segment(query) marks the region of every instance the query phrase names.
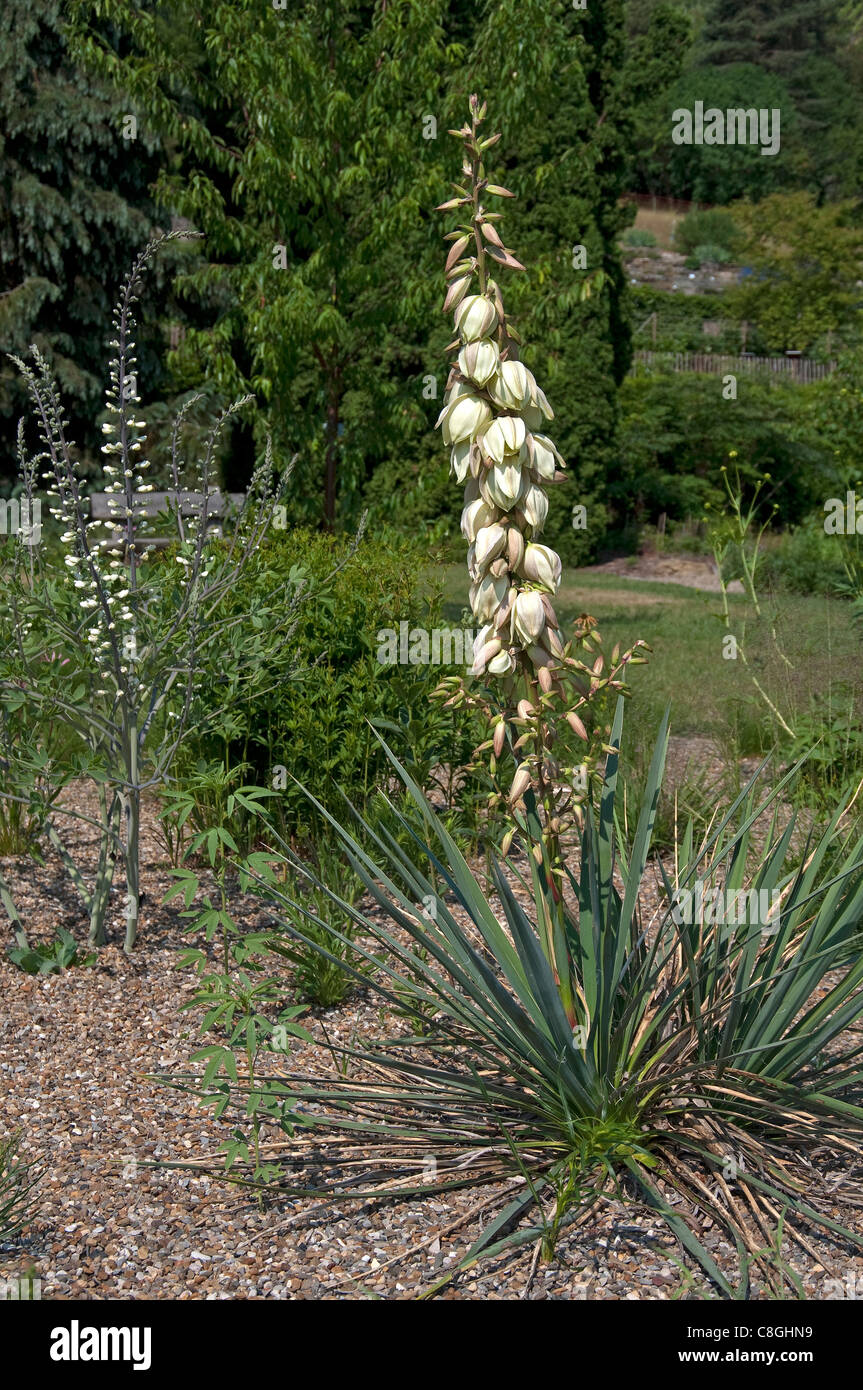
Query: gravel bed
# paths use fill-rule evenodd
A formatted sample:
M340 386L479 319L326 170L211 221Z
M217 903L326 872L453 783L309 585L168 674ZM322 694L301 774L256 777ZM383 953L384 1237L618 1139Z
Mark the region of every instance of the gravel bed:
M145 898L138 946L130 959L114 944L102 949L96 967L43 978L27 976L0 957L4 1005L0 1019L0 1135L21 1127L24 1151L44 1164L37 1217L21 1243L0 1248L0 1279L31 1271L40 1278L43 1299L411 1298L447 1273L474 1241L502 1189L476 1188L405 1203L330 1203L275 1197L263 1211L242 1190L200 1173L149 1165L217 1154L228 1127L197 1107L195 1097L151 1079L154 1073L189 1071L189 1056L201 1044L194 1013L181 1011L195 990L192 974L177 967L181 951L198 942L186 935L178 904L160 905L171 876L150 817L144 831L142 857ZM583 1224L562 1232L553 1262L543 1263L532 1246L459 1275L442 1298L638 1300L713 1296L660 1221L642 1209L617 1200L605 1203ZM44 865L8 859L1 862L32 938L47 939L63 924L84 941L86 918L58 858L47 854ZM785 1248L810 1298L863 1296L863 1256L810 1232L811 1249ZM360 991L324 1018L330 1036L362 1035L381 1028L381 1009ZM841 1167L828 1154L819 1168L825 1182L836 1191L835 1218L858 1229L861 1213L842 1199L853 1164ZM704 1219L700 1237L721 1264L734 1269L733 1253ZM321 1066L314 1049L299 1047L294 1059L299 1071ZM112 941L122 941L122 893L116 888ZM88 853L88 830L77 828L69 840L77 856ZM264 922L254 904L243 916L249 926Z

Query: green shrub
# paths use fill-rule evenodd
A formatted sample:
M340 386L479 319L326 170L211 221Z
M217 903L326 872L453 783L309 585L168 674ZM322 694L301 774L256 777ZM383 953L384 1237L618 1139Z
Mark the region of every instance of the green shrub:
M738 236L737 228L731 213L718 208L692 211L676 225L674 232L674 241L676 249L685 254L696 253L707 246L721 249L726 253L726 259L730 259Z
M731 255L725 248L714 243L704 243L697 246L687 258L685 263L688 268L697 268L706 263L725 264L731 260Z
M457 626L444 622L427 555L413 542L395 539L385 548L376 540L363 540L353 549L350 540L304 530L272 531L236 587L232 600L238 614L255 611L256 593L268 593L281 582L288 593L303 585L308 598L300 606L289 638L254 687L213 670L202 678L197 712L208 732L189 736L184 746L177 787L194 791L204 766L210 787L216 762L227 771L242 764L244 781L279 790L268 809L277 824L295 842L304 842L323 828L320 816L296 783L308 788L327 809L343 811L342 791L361 807L366 805L387 765L375 730L385 730L388 741L399 748L424 786L430 785L435 768L466 764L477 742L470 721L429 701L442 675L455 669L444 665L381 663L384 630L400 633ZM202 823L212 816L212 807L201 805Z
M827 535L823 529L823 519L816 514L812 519L782 534L777 543L765 551L761 562L763 579L774 586L794 593L809 594L818 593L834 595L846 579L843 544L839 537Z
M654 233L647 228L630 227L625 230L621 239L623 245L629 247L656 247L657 239Z

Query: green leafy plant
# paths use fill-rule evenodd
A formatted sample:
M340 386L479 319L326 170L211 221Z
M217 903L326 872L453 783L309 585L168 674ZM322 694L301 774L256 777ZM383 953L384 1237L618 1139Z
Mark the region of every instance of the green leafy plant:
M19 946L8 950L8 955L14 964L27 973L40 975L59 974L72 967L88 967L94 965L99 956L94 952L81 956L78 944L70 932L62 927L58 927L55 940L50 943L37 943Z

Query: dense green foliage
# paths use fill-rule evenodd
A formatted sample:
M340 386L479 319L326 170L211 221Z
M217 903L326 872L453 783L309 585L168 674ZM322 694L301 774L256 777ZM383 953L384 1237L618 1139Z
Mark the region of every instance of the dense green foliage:
M639 106L632 166L634 188L722 204L736 197L757 197L784 187L812 190L820 198L852 196L859 190L863 153L863 125L858 97L863 66L860 44L854 38L857 11L825 0L798 0L791 6L780 0L678 0L670 7L666 0L633 0L628 7L630 46L643 60L651 28L664 35L678 56L677 71L666 58L661 90ZM698 99L708 107L781 108L781 149L777 156L762 158L757 147L673 146L670 141L671 115L676 108L691 108ZM685 38L687 24L692 41Z
M737 400L724 399L722 376L639 371L628 378L621 389L622 417L619 462L607 490L616 524L654 522L663 511L672 519L701 516L705 504L722 504L720 470L734 450L745 490L766 472L772 478L769 501L777 507L776 523L795 524L825 498L833 463L812 418L813 400L798 386L764 378L739 376Z
M6 0L0 22L0 351L24 354L34 342L50 355L67 404L73 434L86 454L95 451L106 334L114 288L155 224L157 213L150 191L163 152L143 128L131 139L125 117L135 112L126 99L74 63L62 36L60 0L35 7L24 0ZM156 315L151 315L139 345L141 383L149 399L164 383L164 333L160 315L169 313L168 261L157 278ZM15 425L27 396L19 376L5 357L0 357L0 489L13 472Z
M572 500L594 500L611 459L616 416L615 386L628 366L628 322L616 246L632 108L625 84L624 0L581 11L503 0L470 11L456 0L390 6L309 0L282 10L263 5L217 3L203 15L190 3L161 4L139 11L118 0L79 0L70 9L78 21L77 53L130 96L171 153L159 181L159 197L207 234L207 263L182 281L182 289L207 320L186 336L172 359L180 385L191 386L206 376L222 391L253 390L274 438L277 461L300 450L291 514L316 523L322 514L351 522L365 492L379 515L398 513L399 523L452 531L444 498L445 463L427 442L441 396L446 324L436 319L439 224L429 213L456 169L445 134L472 87L493 92L493 116L507 134L499 151L508 184L518 195L511 228L530 270L520 294L526 338L541 345L549 361L534 364L560 402L560 447L573 458L572 476L549 537L579 548L567 520ZM107 17L124 36L122 52L93 26Z
M202 766L220 763L224 771L242 766L246 780L279 791L269 811L286 832L303 840L321 824L302 788L308 788L328 809L342 809L342 792L361 807L370 802L387 764L377 734L382 731L410 762L424 786L433 786L433 774L442 764L452 763L454 770L468 762L478 737L464 718L430 703L430 694L451 665L409 664L410 646L399 625L406 623L406 633L445 627L426 556L418 546L392 535L386 548L379 538L363 541L353 555L347 542L310 531L272 531L260 549L258 563L244 575L231 594L231 612L255 614L265 594L306 588L314 600L301 605L281 651L269 656L265 680L250 686L243 676L214 668L204 675L194 716L206 732L185 741L178 778L180 787ZM396 633L395 661L379 660L391 656L386 632ZM471 824L470 796L462 797L465 824Z

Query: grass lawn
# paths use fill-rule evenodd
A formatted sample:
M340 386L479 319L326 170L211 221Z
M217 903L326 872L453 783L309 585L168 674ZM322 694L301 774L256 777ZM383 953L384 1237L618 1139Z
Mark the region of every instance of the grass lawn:
M712 735L738 755L754 754L772 743L775 725L742 660L724 659L720 596L673 584L628 580L619 576L571 571L558 597L557 611L565 626L580 613L589 612L598 620L605 646L610 650L618 641L625 647L642 637L653 649L647 665L632 670L633 698L628 728L637 727L639 716L648 721L648 742L666 704L671 703L673 732L682 735ZM860 667L861 638L850 625L849 604L833 598L781 595L765 604L765 616L760 622L749 618L741 645L752 672L793 728L800 717L830 698L837 714L859 709L863 691ZM459 623L467 601L467 580L464 565L448 565L435 576L443 582L445 618L452 625ZM732 615L737 635L750 610L743 597L732 598ZM777 637L790 666L779 655L771 635L770 619L775 612Z

